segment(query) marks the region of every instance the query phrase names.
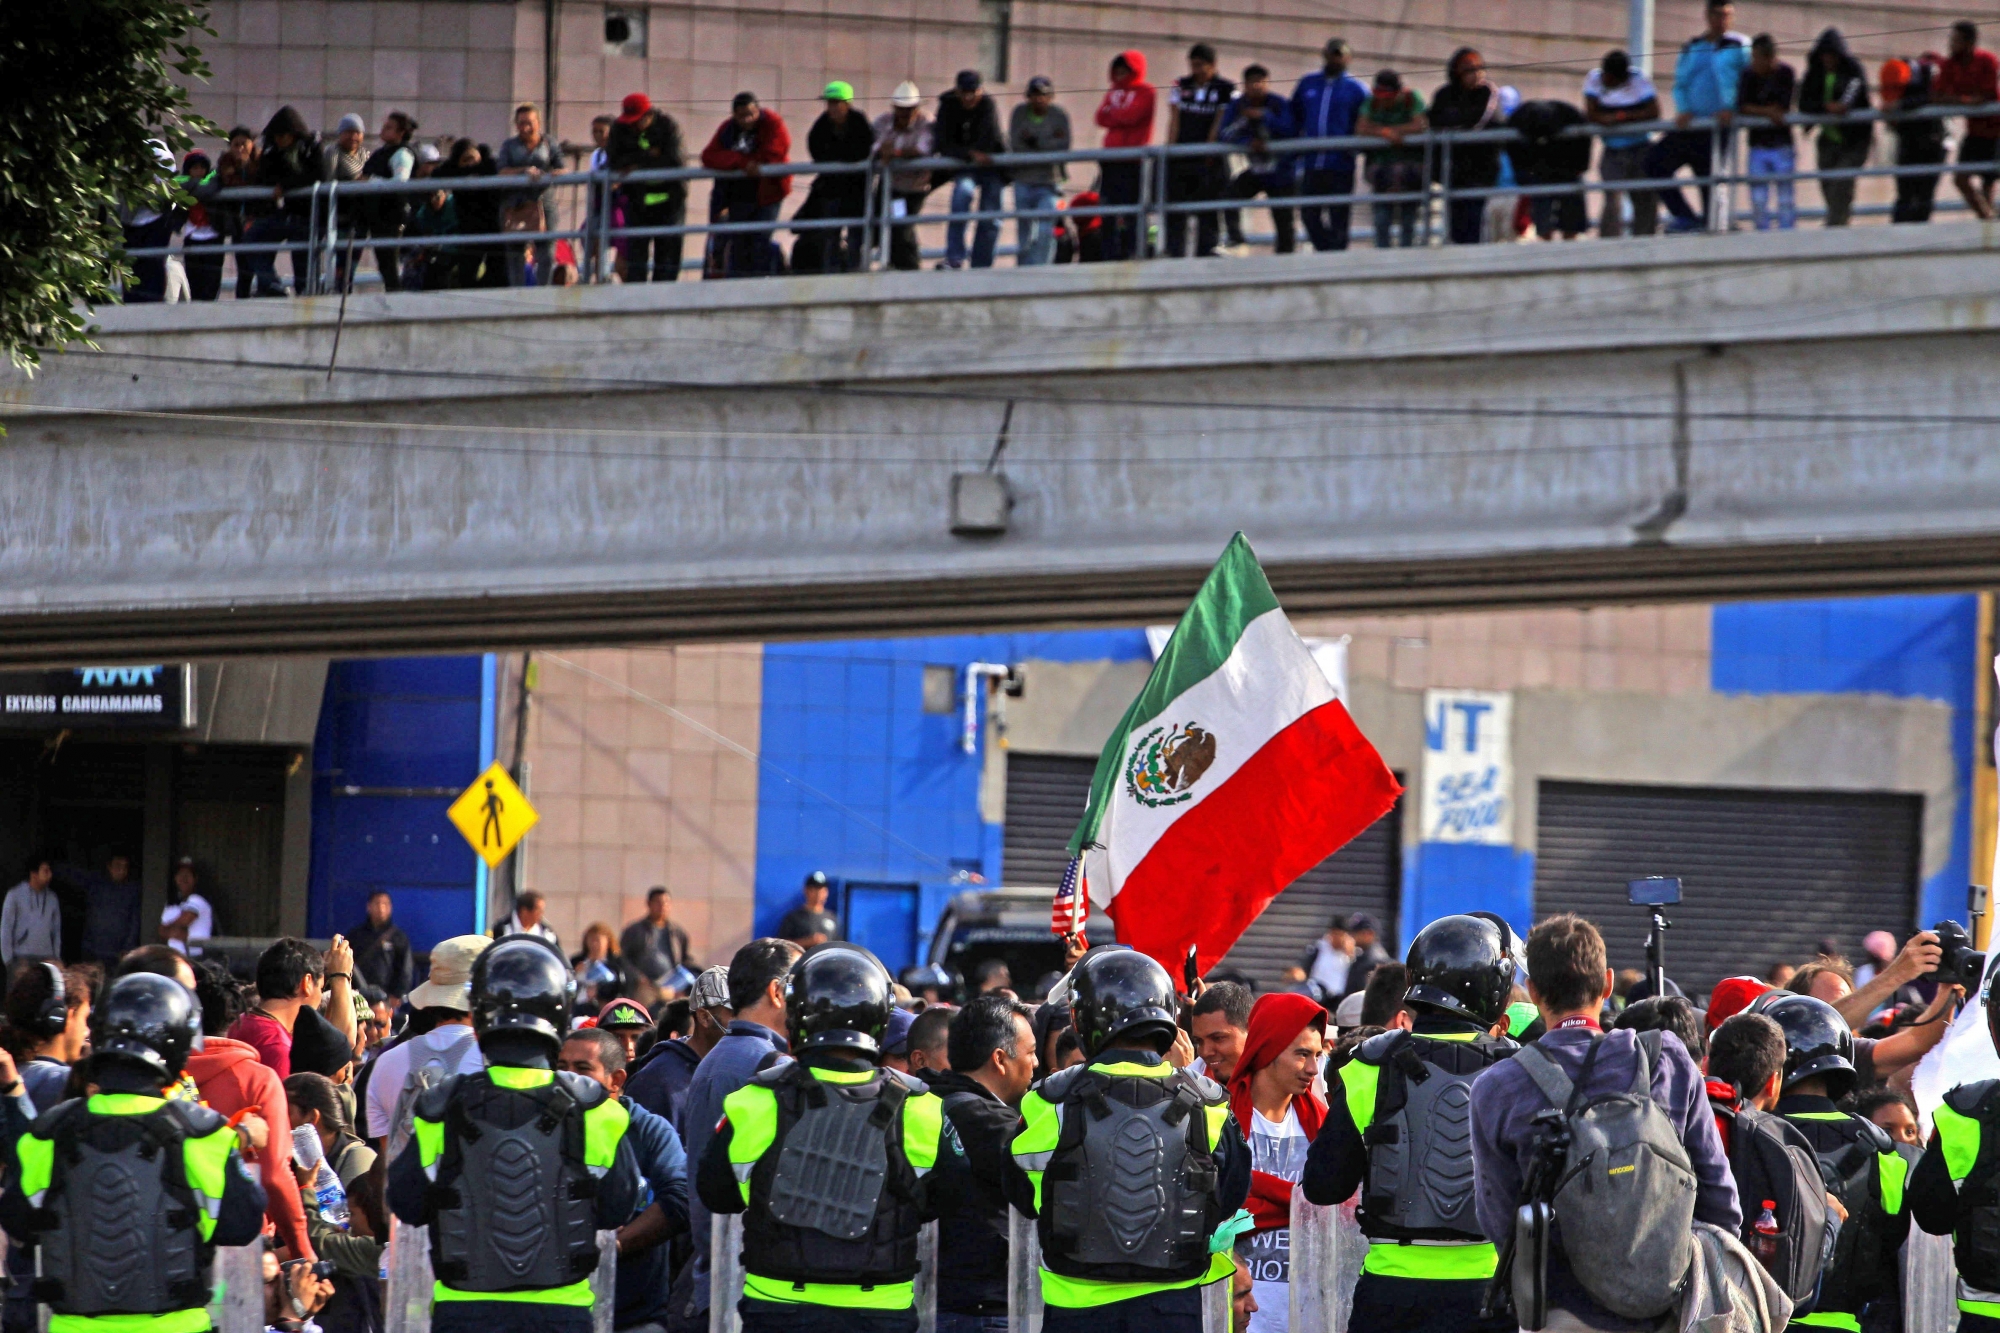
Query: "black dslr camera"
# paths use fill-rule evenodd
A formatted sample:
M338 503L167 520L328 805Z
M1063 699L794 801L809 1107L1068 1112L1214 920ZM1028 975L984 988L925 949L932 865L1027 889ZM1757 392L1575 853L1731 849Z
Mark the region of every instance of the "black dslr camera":
M1965 928L1955 921L1947 920L1934 925L1933 931L1938 938L1942 953L1938 967L1920 980L1946 985L1957 985L1965 988L1968 993L1976 993L1983 979L1986 963L1986 954L1974 949Z

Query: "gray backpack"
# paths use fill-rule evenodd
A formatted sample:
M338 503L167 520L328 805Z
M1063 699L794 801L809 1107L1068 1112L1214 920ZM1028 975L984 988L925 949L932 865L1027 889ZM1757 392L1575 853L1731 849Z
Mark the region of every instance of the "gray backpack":
M1685 1149L1672 1122L1651 1095L1652 1072L1660 1060L1661 1032L1638 1035L1636 1070L1630 1089L1586 1099L1554 1059L1537 1045L1526 1046L1514 1059L1554 1107L1562 1108L1568 1146L1550 1200L1570 1267L1585 1290L1611 1312L1630 1319L1652 1319L1674 1308L1696 1256L1693 1228L1696 1181ZM1584 1083L1604 1043L1596 1039L1577 1080Z

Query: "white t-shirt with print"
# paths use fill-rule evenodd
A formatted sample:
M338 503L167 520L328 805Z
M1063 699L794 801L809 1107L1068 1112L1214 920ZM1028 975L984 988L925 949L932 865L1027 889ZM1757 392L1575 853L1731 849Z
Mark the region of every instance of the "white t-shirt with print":
M212 938L213 916L212 908L201 894L194 893L181 903L166 905L162 915L162 924L167 924L191 909L195 914L187 933L187 944L178 939L168 942L171 948L186 955L200 956L203 951L196 942Z
M1289 1228L1279 1228L1252 1234L1239 1244L1238 1256L1249 1268L1258 1310L1251 1318L1248 1333L1289 1333ZM1296 1184L1301 1179L1311 1142L1302 1130L1295 1105L1289 1108L1283 1123L1273 1122L1253 1111L1250 1148L1253 1169Z

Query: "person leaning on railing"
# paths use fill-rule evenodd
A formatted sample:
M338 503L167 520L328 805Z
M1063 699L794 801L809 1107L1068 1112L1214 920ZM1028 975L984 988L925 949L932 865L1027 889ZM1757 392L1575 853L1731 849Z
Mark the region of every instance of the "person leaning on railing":
M1795 226L1793 175L1796 164L1792 132L1785 119L1792 106L1796 81L1792 67L1776 59L1776 42L1769 34L1759 34L1752 42L1750 62L1739 78L1738 112L1749 124L1747 136L1751 202L1757 230L1769 230L1773 220L1767 197L1775 190L1777 202L1775 220L1778 228L1789 230Z
M1870 107L1867 76L1850 52L1840 30L1828 26L1814 43L1800 86L1798 109L1802 114L1843 116ZM1865 165L1872 144L1873 122L1825 123L1817 127L1816 161L1820 172L1851 170ZM1819 184L1826 208L1825 227L1846 227L1851 219L1856 182L1854 177L1831 179L1821 177Z
M1977 48L1978 29L1973 23L1961 20L1953 25L1947 58L1939 64L1935 100L1940 103L1980 105L2000 102L2000 62L1992 52ZM2000 159L2000 116L1968 116L1958 159L1961 165L1980 163L1986 168L1977 174L1962 171L1954 176L1956 185L1972 210L1983 220L1995 217L1993 199L1996 159Z
M1477 50L1467 47L1454 52L1448 63L1448 81L1436 90L1431 102L1430 123L1433 129L1487 130L1497 127L1501 121L1499 92L1487 79L1484 59ZM1433 170L1446 191L1489 190L1499 181L1499 144L1455 143L1433 155ZM1486 201L1484 196L1450 198L1448 212L1449 237L1452 244L1477 244L1481 241Z
M868 176L864 173L821 173L813 175L806 199L794 215L794 220L853 219L851 227L810 228L797 231L792 254L792 268L795 273L840 273L863 270L866 265L866 235L862 220L867 204ZM815 163L867 163L873 149L874 133L866 117L853 107L854 87L846 81L834 80L826 85L821 96L826 108L807 132L808 153Z
M1602 127L1649 122L1661 118L1657 89L1645 74L1633 68L1627 51L1614 48L1586 78L1583 89L1586 119ZM1650 236L1657 230L1658 196L1651 190L1614 191L1607 188L1602 197L1599 232L1604 239L1625 235L1624 200L1629 197L1632 212L1631 235ZM1599 177L1607 186L1614 181L1640 180L1646 178L1645 161L1652 141L1649 133L1605 133L1599 158Z
M611 127L605 151L610 170L617 173L677 169L684 165L683 141L679 126L667 112L653 106L645 93L634 92L624 97L620 114ZM632 228L678 227L685 224L687 188L682 180L629 182L620 188L625 226ZM677 281L683 254L682 234L625 238L625 278L627 282L644 282L651 281Z
M930 156L934 146L932 122L922 109L922 93L913 81L905 80L894 89L891 101L892 111L877 118L873 125L875 158L887 162L920 159ZM890 217L910 219L920 213L933 184L929 169L908 168L889 171ZM916 270L920 265L920 254L914 225L903 222L890 228L890 267L900 270Z
M1295 159L1271 154L1270 142L1296 137L1296 124L1289 100L1271 90L1269 69L1258 63L1244 68L1242 89L1223 111L1218 140L1241 146L1247 156L1247 167L1231 181L1225 193L1230 200L1248 200L1263 195L1273 202L1270 211L1275 233L1274 253L1289 254L1295 249L1295 214L1291 208L1277 206L1276 201L1294 194ZM1222 214L1230 251L1243 254L1245 247L1240 208L1230 208Z
M1939 57L1931 51L1912 59L1893 57L1882 64L1878 79L1883 112L1907 113L1933 104ZM1944 163L1946 156L1946 123L1942 118L1918 116L1894 120L1888 126L1896 142L1895 164L1899 167ZM1893 223L1922 223L1930 220L1940 175L1898 175L1895 180L1896 198L1892 213Z
M1071 123L1067 111L1054 103L1054 84L1048 77L1037 75L1027 82L1024 101L1015 106L1009 120L1008 149L1014 153L1067 153L1072 147ZM1016 213L1051 212L1059 206L1064 168L1059 162L1015 167L1012 172ZM1017 218L1018 266L1045 265L1053 261L1056 243L1057 219Z

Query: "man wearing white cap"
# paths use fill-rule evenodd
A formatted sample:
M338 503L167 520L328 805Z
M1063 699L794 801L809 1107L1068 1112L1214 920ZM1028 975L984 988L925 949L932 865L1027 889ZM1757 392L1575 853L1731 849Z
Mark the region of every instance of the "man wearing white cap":
M366 1093L366 1133L370 1139L388 1142L391 1159L400 1150L407 1131L408 1107L414 1102L414 1094L448 1076L482 1068L484 1063L470 1020L470 981L473 962L493 941L482 935L460 935L442 941L432 949L429 979L412 990L406 1001L415 1012L411 1025L424 1031L385 1050L371 1065Z
M895 88L891 101L893 110L874 121L875 155L880 160L888 161L928 158L935 153L932 121L922 112L922 94L915 83L906 79ZM904 169L891 171L891 215L898 218L912 217L919 213L933 186L929 169ZM914 226L906 224L891 227L891 267L910 271L920 267L920 254Z
M322 180L339 183L355 183L364 179L367 155L364 151L366 135L366 124L358 114L349 113L339 120L333 142L323 149ZM354 235L360 210L350 203L347 209L336 211L335 224L340 238L349 239ZM349 270L352 259L350 247L344 244L336 247L335 262L338 286L344 286L352 280Z

